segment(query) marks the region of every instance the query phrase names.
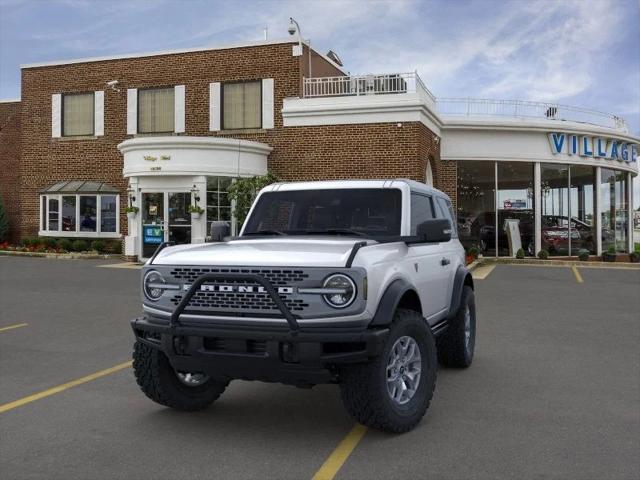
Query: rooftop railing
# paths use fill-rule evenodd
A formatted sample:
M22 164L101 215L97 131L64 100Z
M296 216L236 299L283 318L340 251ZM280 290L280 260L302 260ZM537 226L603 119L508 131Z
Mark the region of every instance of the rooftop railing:
M409 73L378 74L326 77L304 78L304 98L348 96L415 93L422 90L435 102L435 98L428 90L416 72Z
M594 110L555 103L536 102L519 100L500 100L465 98L435 98L422 81L416 71L408 73L378 74L305 78L303 84L303 97L308 98L400 94L413 93L424 94L436 107L437 112L443 115L477 117L488 116L519 118L534 118L585 123L628 132L628 128L624 119L614 115Z
M594 110L555 103L551 103L516 100L499 100L464 98L438 98L436 102L438 113L445 115L468 116L495 116L533 118L570 121L585 123L611 128L628 132L628 128L625 120L614 115Z

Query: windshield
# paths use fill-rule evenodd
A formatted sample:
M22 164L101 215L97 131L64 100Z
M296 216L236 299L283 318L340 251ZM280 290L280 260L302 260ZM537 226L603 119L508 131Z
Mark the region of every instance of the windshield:
M261 196L246 224L243 235L297 235L320 234L378 237L395 236L400 235L401 214L401 191L397 189L372 189L336 189L269 192Z

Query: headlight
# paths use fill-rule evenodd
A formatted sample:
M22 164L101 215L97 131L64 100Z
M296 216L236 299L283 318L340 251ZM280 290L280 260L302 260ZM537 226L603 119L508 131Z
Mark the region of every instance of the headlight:
M335 308L344 308L352 303L356 296L356 288L354 282L348 276L341 274L333 274L326 278L323 286L326 291L323 295L324 300L331 306Z
M166 283L164 279L160 273L154 270L150 270L144 277L143 284L143 290L145 295L149 300L156 301L161 297L165 289L164 287Z

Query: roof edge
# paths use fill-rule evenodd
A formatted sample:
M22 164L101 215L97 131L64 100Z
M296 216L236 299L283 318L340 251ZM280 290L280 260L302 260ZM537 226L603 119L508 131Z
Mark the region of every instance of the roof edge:
M14 98L0 99L0 103L17 103L21 102L21 98L19 96L18 98Z
M75 64L117 60L147 57L169 55L229 49L248 47L254 47L283 44L289 44L298 42L297 38L284 39L249 42L228 44L217 46L199 47L148 52L131 53L118 55L113 55L63 60L25 64L20 65L20 69L26 69Z

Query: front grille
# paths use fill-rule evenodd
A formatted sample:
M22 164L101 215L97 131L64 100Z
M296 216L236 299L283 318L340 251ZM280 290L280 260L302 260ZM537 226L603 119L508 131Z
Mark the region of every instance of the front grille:
M201 291L194 294L189 303L189 308L200 308L210 310L232 311L247 310L270 311L279 312L279 311L267 293L247 293L203 292ZM301 311L310 305L299 299L290 299L284 296L280 296L291 311ZM171 298L171 302L177 306L180 302L183 296L181 295L176 295Z
M176 267L169 273L173 278L188 283L194 282L199 276L205 273L248 273L261 275L271 282L275 286L283 286L302 281L310 277L303 270L285 269L256 269L222 268L187 267Z

